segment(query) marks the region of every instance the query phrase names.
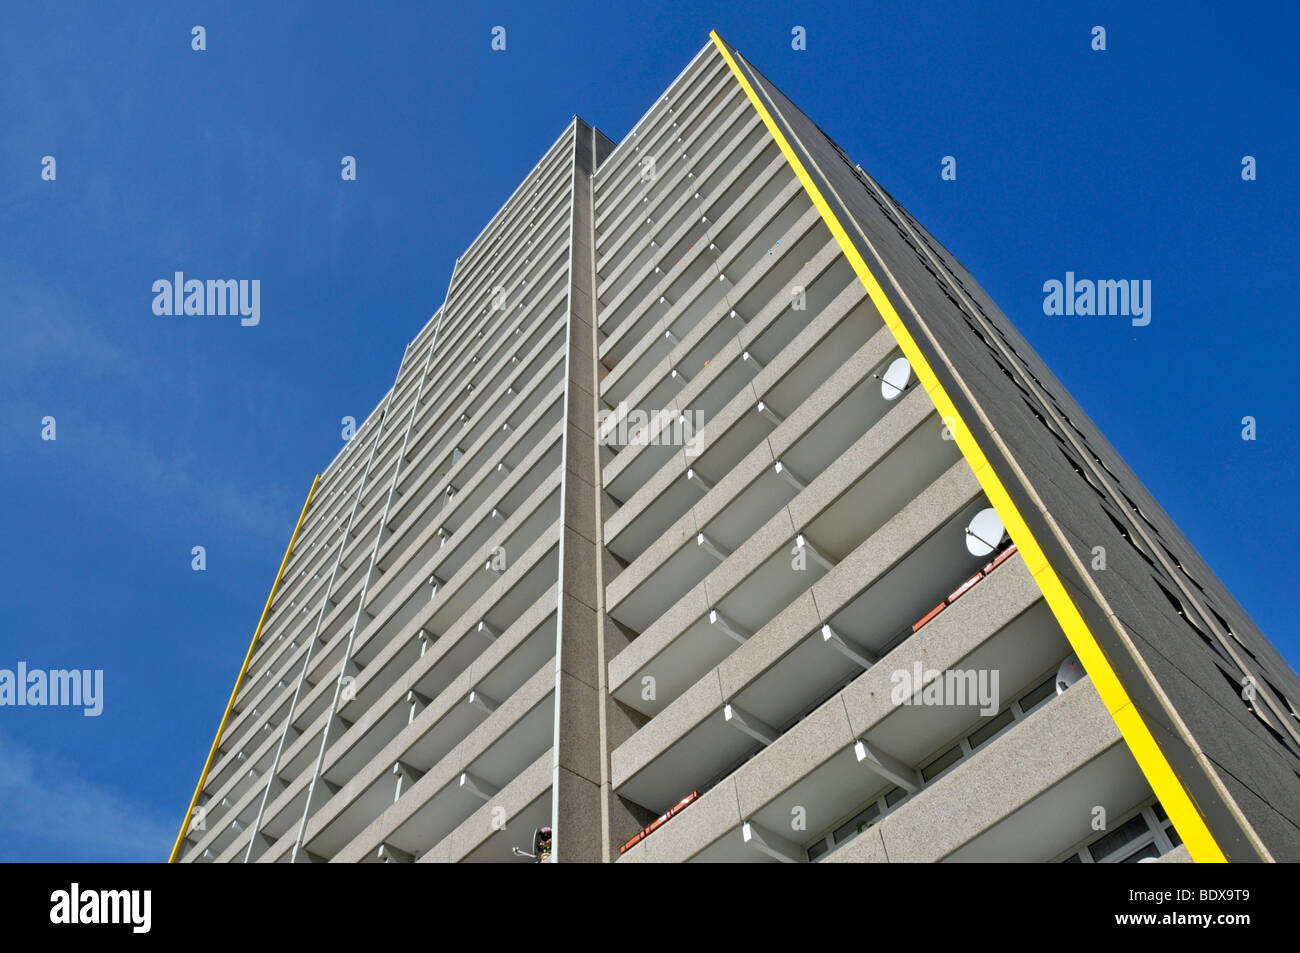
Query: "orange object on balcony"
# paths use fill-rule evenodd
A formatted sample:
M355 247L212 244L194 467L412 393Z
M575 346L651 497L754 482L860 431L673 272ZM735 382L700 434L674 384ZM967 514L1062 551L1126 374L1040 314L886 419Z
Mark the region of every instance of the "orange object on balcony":
M950 605L968 591L982 579L984 578L984 572L977 572L962 584L948 596L946 602Z
M947 602L941 602L927 613L912 626L912 632L916 632L930 621L946 608Z
M700 792L696 790L685 797L666 812L620 847L620 855L630 849L679 813L700 796Z
M989 563L984 567L983 572L986 575L999 566L1018 550L1016 544L1012 544L997 555L994 560Z

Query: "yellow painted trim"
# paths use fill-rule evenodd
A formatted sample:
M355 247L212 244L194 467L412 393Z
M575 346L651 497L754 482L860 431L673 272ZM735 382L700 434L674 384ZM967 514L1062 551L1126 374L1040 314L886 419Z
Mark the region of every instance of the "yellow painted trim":
M1227 859L1152 735L1012 499L877 280L777 124L718 35L711 30L710 37L745 92L856 273L936 407L1033 576L1147 780L1196 862L1223 862Z
M241 686L282 577L321 476L317 474L310 489L276 576L221 721L197 785L168 861L172 864L176 861L198 798L203 788Z

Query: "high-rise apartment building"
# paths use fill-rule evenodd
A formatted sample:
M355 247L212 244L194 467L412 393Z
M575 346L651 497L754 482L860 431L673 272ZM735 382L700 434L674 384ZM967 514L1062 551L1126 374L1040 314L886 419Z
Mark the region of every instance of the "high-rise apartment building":
M577 117L455 265L444 304L407 348L391 390L313 487L173 856L183 861L1096 861L1300 859L1300 682L1061 385L959 263L765 78L715 35L618 146Z

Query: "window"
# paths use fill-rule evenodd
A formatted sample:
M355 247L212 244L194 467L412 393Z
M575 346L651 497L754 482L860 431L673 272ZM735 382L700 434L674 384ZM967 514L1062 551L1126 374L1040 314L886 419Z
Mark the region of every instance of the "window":
M1121 492L1121 494L1133 512L1137 514L1147 525L1154 532L1159 536L1159 531L1150 520L1133 501L1128 495Z
M1123 858L1119 863L1134 863L1139 862L1145 859L1154 859L1160 856L1159 850L1154 843L1150 843L1133 853Z
M838 844L863 831L877 820L881 814L881 810L878 804L873 801L868 807L842 826L836 829L832 836L834 842Z
M967 317L966 321L972 331L987 348L992 352L993 346L991 342L983 333L974 322Z
M1166 546L1161 545L1170 561L1182 572L1183 576L1194 585L1203 593L1206 591L1195 578L1194 579L1182 564L1179 558Z
M1029 398L1031 395L1004 364L994 355L993 360L999 369L1017 388L1025 398Z
M1202 641L1221 659L1227 663L1227 657L1217 642L1209 636L1198 626L1193 622L1182 605L1181 601L1168 590L1159 579L1153 576L1153 580L1157 585L1175 611Z
M1026 400L1026 405L1034 417L1045 427L1049 426L1045 417Z
M1127 529L1107 511L1103 510L1117 531L1125 541L1129 543L1140 556L1151 566L1155 569L1155 563L1146 553L1133 539Z
M1258 684L1253 675L1246 674L1238 677L1220 667L1220 672L1237 696L1275 740L1289 752L1293 753L1291 748L1282 732L1275 727L1265 712L1252 699L1245 696L1244 691L1247 684L1251 683Z
M946 768L962 758L962 750L960 746L955 745L923 767L921 773L923 780L927 782L932 780Z
M1076 461L1064 447L1064 442L1060 437L1050 426L1048 430L1062 443L1061 452L1070 466L1076 473L1087 485L1095 493L1103 500L1108 500L1108 498L1092 481L1087 475L1080 464Z
M1007 709L969 736L969 743L973 751L977 748L998 733L1001 729L1009 724L1014 720L1014 716L1010 709Z
M1154 801L1140 808L1117 827L1093 834L1060 858L1060 863L1133 863L1162 856L1181 844L1181 840L1158 802Z
M1140 813L1113 831L1105 834L1088 847L1088 851L1094 862L1100 862L1107 858L1122 852L1123 848L1147 834L1149 829L1146 817Z
M1270 680L1265 677L1261 676L1270 689L1281 702L1284 707L1290 712L1293 718L1300 718L1296 711L1295 707L1280 689Z
M1055 695L1055 675L1054 675L1021 697L1016 704L1021 709L1023 714L1028 714L1042 703Z
M1253 659L1258 660L1257 656L1243 641L1236 633L1220 613L1207 603L1207 607L1228 635L1233 638L1237 645Z
M924 787L967 759L976 749L1009 729L1015 721L1020 720L1055 696L1055 667L1052 674L1013 701L996 716L988 719L982 718L978 727L926 763L921 772ZM875 798L848 820L822 836L807 848L809 861L816 860L881 820L911 796L901 787L894 787L882 796Z

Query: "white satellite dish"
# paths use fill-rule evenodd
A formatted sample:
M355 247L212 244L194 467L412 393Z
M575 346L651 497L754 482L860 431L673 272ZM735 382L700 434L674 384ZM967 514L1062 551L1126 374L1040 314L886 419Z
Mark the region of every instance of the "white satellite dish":
M906 358L900 357L891 363L881 379L881 389L882 397L889 402L896 399L904 392L911 380L912 373L910 365Z
M990 507L982 510L973 517L966 530L965 538L967 550L976 557L982 557L993 553L1001 543L1005 534L1005 527L996 510Z
M1063 661L1058 670L1056 677L1056 691L1059 696L1071 686L1082 678L1086 673L1077 656L1073 655Z

